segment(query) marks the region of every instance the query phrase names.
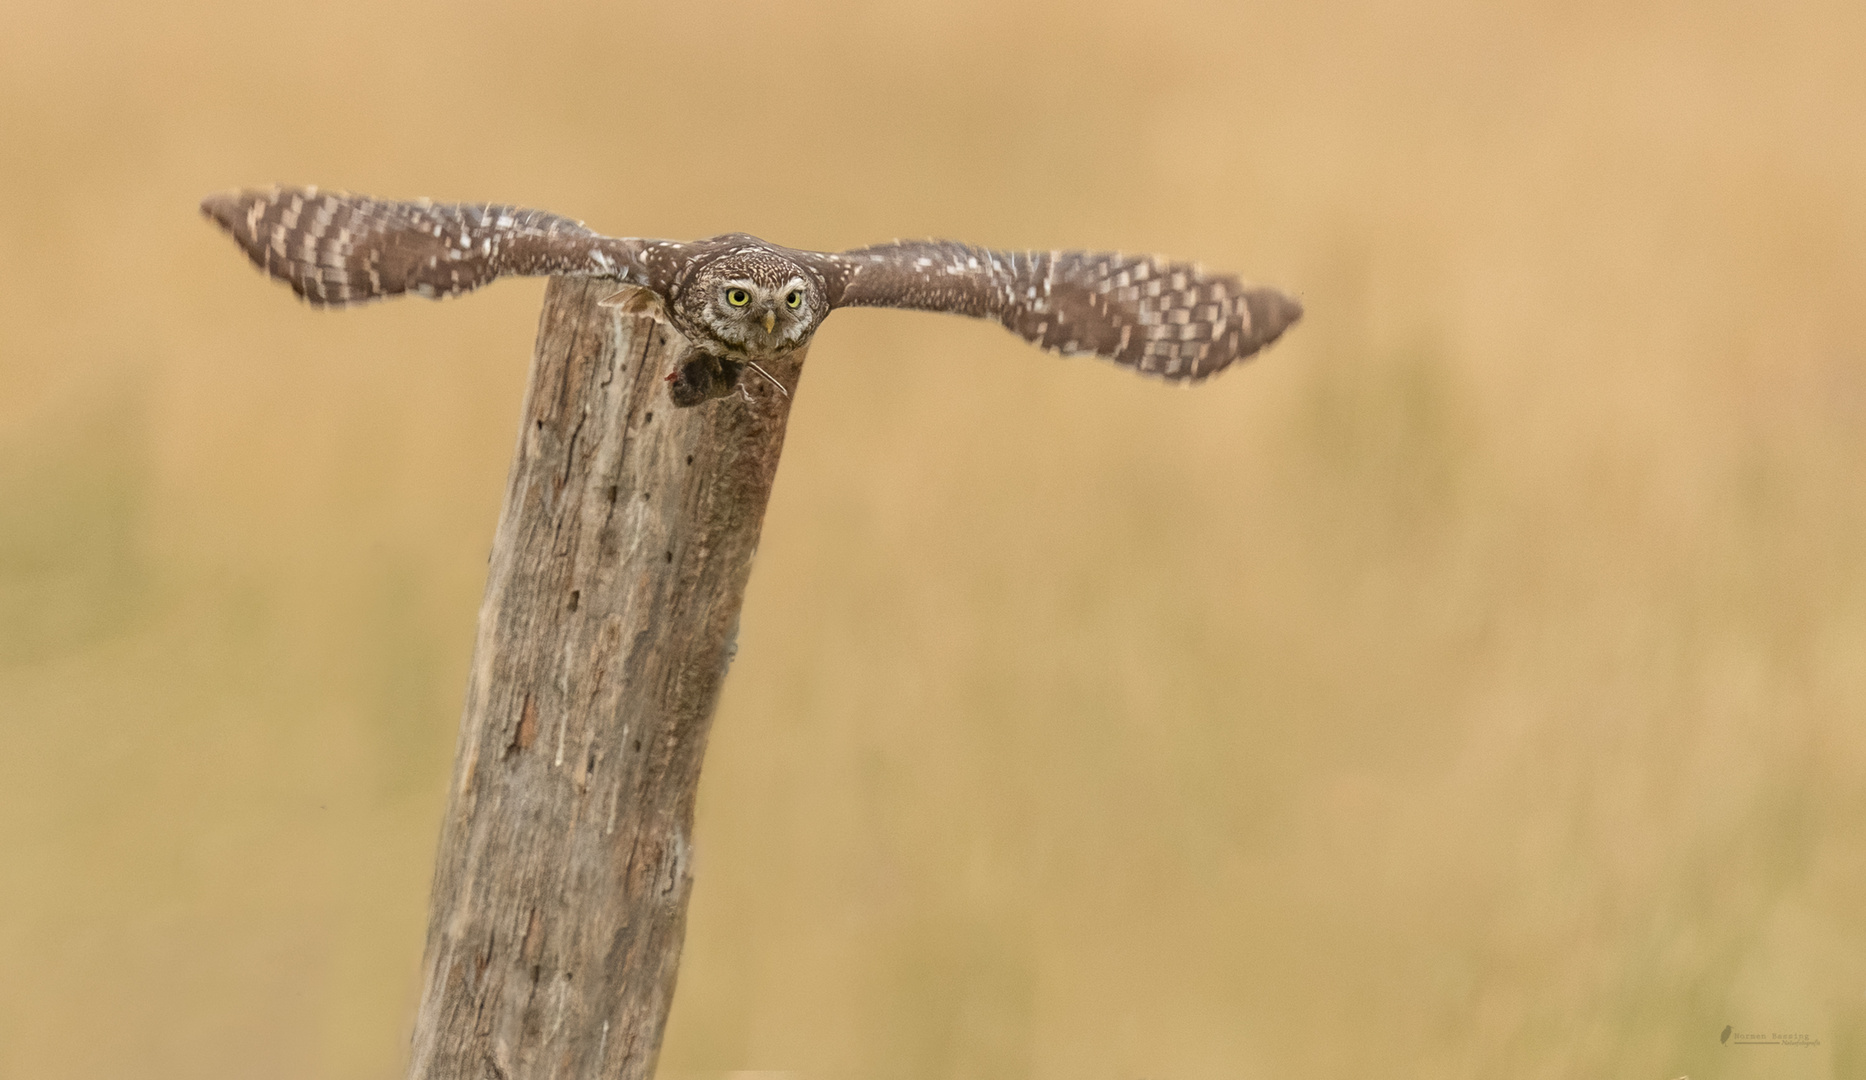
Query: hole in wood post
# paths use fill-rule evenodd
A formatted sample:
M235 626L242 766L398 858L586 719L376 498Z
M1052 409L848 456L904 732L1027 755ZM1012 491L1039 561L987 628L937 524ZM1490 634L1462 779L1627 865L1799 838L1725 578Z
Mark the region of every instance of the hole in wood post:
M537 730L536 706L532 697L528 693L522 706L520 720L515 730L511 741L506 748L505 753L506 758L529 747L535 738Z
M578 610L580 599L580 590L573 590L570 595L568 603L568 610L574 612Z

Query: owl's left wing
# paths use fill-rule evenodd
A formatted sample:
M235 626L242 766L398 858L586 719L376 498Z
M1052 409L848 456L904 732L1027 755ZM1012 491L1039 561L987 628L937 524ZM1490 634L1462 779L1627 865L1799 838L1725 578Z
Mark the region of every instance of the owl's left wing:
M255 264L314 305L344 306L409 292L431 297L461 294L505 275L563 275L605 278L662 291L684 261L684 244L602 236L571 219L510 205L387 201L319 190L313 187L235 191L208 196L201 211L228 231Z
M831 306L891 307L993 318L1032 343L1052 352L1095 355L1171 380L1196 382L1269 345L1302 315L1301 303L1276 289L1250 286L1229 275L1207 274L1194 265L1147 256L1075 251L1004 252L944 241L901 242L816 257L829 286Z

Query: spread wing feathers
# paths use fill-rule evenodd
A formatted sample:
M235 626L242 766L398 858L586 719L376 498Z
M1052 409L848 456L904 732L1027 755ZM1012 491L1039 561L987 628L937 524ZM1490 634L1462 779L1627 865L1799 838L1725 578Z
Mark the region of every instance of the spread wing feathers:
M1205 378L1269 345L1302 315L1300 302L1272 288L1246 286L1233 276L1205 274L1195 266L1154 257L1092 252L1002 252L944 241L897 242L826 256L826 275L841 286L833 305L907 308L992 318L1043 349L1068 354L1094 354L1168 379L1191 381Z
M200 209L229 232L255 264L315 305L345 306L408 292L433 297L463 293L503 275L572 275L600 277L653 287L679 263L679 244L603 237L569 218L507 205L381 201L308 187L228 192L207 197Z

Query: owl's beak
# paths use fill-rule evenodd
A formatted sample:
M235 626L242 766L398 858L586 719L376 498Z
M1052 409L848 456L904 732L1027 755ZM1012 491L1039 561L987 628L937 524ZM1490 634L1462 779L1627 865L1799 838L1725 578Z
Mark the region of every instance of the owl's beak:
M762 322L765 330L768 334L774 332L775 324L775 311L768 311L764 314Z

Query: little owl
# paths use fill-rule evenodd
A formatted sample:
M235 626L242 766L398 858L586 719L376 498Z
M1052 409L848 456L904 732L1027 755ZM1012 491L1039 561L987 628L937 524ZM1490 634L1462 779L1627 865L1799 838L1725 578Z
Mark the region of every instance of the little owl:
M674 403L685 407L732 392L744 370L804 348L830 310L846 306L907 308L993 319L1052 353L1096 355L1171 381L1200 381L1272 343L1303 313L1299 302L1281 292L1157 257L1077 251L1007 252L946 241L902 241L835 254L783 248L740 233L690 243L604 236L557 215L505 205L390 202L302 187L213 194L201 203L203 212L229 231L254 263L315 305L343 306L408 292L434 297L466 292L503 275L567 275L605 279L646 290L658 299L662 314L694 347L694 356L669 378Z

